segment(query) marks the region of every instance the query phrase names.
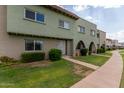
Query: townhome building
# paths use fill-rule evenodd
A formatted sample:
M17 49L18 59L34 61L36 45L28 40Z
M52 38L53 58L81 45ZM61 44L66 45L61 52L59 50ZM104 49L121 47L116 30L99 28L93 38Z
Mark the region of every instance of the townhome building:
M113 45L112 40L112 39L107 38L106 41L106 48L112 48Z
M103 30L98 30L97 36L99 39L99 43L98 47L105 47L106 45L106 32L102 31Z
M81 18L75 14L69 11L57 6L49 5L44 6L36 5L26 5L18 6L20 5L13 6L9 5L7 6L0 6L0 55L5 56L14 57L12 58L20 59L20 57L21 53L26 52L35 52L33 51L41 52L45 52L46 56L47 59L48 57L48 53L50 49L55 48L59 49L61 50L63 55L74 56L76 56L82 48L86 48L90 51L94 53L96 53L96 48L97 50L98 46L104 44L105 35L103 40L100 33L99 39L97 33L98 35L97 25L90 22Z
M113 48L118 48L119 44L118 40L112 40L112 44Z
M119 48L121 49L124 48L124 42L119 42L118 47Z

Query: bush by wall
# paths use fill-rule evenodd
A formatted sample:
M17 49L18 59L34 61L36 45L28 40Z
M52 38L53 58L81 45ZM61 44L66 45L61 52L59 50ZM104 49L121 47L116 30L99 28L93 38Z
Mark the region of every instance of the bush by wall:
M22 62L29 62L40 61L45 59L45 53L43 52L26 52L21 54L21 58Z
M101 53L105 53L105 48L101 48L97 49L97 54Z
M101 53L101 48L98 48L97 50L97 54Z
M49 59L53 61L56 61L61 59L62 55L62 54L61 50L57 49L51 49L49 52Z
M90 51L89 50L88 55L91 55L92 53L92 51Z
M88 49L84 48L80 50L81 56L86 56L88 51Z
M6 63L11 62L9 63L13 62L17 62L18 61L13 58L11 58L7 56L1 56L0 59L1 62Z

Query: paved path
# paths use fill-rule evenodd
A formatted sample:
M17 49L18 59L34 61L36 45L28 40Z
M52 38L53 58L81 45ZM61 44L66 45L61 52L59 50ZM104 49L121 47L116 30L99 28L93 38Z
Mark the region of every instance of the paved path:
M84 62L73 59L68 56L64 56L63 59L67 60L74 63L85 66L94 70L98 69L100 67L98 66L97 66Z
M95 71L85 78L73 85L72 88L119 88L121 78L123 67L123 61L121 56L118 51L113 51L113 54L111 58L101 67L97 70Z

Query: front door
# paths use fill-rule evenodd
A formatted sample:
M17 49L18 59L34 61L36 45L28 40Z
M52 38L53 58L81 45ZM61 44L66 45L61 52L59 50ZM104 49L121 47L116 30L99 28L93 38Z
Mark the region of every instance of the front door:
M65 55L66 51L65 53L65 41L64 40L60 40L58 43L57 48L61 50L63 55Z

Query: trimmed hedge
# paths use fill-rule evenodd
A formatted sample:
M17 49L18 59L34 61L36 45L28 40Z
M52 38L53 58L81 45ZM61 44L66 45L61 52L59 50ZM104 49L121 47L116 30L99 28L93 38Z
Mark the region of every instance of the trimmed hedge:
M51 49L49 52L49 59L52 61L56 61L61 59L62 55L62 51L58 49Z
M86 56L88 51L88 49L84 48L80 50L81 56Z
M97 54L101 53L101 49L99 47L97 50Z
M11 58L7 56L1 56L0 59L0 61L4 63L12 62L16 62L18 61L13 58Z
M101 48L97 49L97 54L101 53L105 53L105 48Z
M45 59L45 53L43 52L24 52L26 53L22 53L21 56L21 60L24 62L29 62L40 61Z
M88 55L91 55L92 53L92 51L90 51L89 50Z

